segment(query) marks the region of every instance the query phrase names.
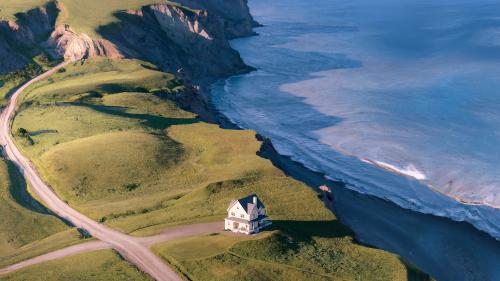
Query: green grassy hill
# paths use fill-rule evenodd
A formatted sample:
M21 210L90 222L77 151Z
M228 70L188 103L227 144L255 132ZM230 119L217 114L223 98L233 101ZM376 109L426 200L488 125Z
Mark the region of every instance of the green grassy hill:
M261 145L252 131L227 130L200 121L191 113L182 110L164 96L172 95L180 88L179 83L173 76L158 71L143 62L130 60L118 61L96 60L72 65L59 73L30 87L21 101L13 126L18 145L35 163L43 176L63 199L83 213L124 232L139 236L154 234L171 225L220 220L226 215L226 208L231 199L257 193L266 204L274 226L266 233L251 239L220 236L203 236L156 245L155 251L180 271L193 280L312 280L431 280L428 276L408 266L396 256L383 251L362 246L353 242L352 233L325 208L315 192L305 185L286 176L268 161L256 155ZM54 265L42 265L29 272L44 272ZM20 128L27 130L26 134L17 134ZM68 263L71 257L57 262ZM68 270L78 273L80 269L72 268Z
M93 37L99 38L100 36L96 30L101 26L105 26L118 21L114 14L119 11L138 9L146 5L158 3L167 3L170 1L160 0L105 0L107 1L91 0L82 1L76 0L60 0L62 12L57 22L59 24L67 24L72 27L75 31L86 34Z
M58 0L60 12L56 24L61 25L68 25L77 32L86 34L95 38L100 38L100 34L97 31L100 27L109 25L119 21L115 16L116 12L131 10L135 10L147 5L162 3L168 3L176 5L175 1L159 0L108 0L104 1L94 0L87 0L83 1L77 0ZM0 3L0 19L15 20L16 13L22 13L45 5L54 0L5 0Z
M302 184L280 175L254 175L249 177L212 184L180 199L163 213L168 215L172 221L180 218L185 219L218 214L224 215L228 201L256 192L265 204L273 224L266 232L255 237L229 237L222 235L209 235L168 242L154 246L155 251L167 261L176 267L192 280L364 280L432 280L427 275L404 263L396 256L383 251L355 244L350 230L339 222L323 205L314 192ZM137 234L147 234L148 228Z
M23 281L27 280L34 281L64 281L68 280L89 281L120 281L124 280L131 281L151 281L152 279L144 273L141 272L124 260L117 254L109 249L95 252L85 253L29 267L5 276L1 277L1 280L10 281Z
M52 215L41 205L32 199L27 190L27 186L22 177L12 165L0 158L0 267L15 262L61 248L79 242L79 236L77 232L66 225L57 218Z
M23 1L15 0L3 0L0 4L0 19L15 20L15 14L25 12L30 10L44 5L51 0L21 0Z

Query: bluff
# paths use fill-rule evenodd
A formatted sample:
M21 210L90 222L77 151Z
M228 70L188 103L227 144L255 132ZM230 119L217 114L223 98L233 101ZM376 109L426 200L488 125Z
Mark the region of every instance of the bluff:
M69 25L58 24L58 17L64 8L62 1L50 2L45 6L30 10L16 15L16 20L0 20L0 74L21 68L31 61L30 57L43 51L56 59L84 59L100 56L111 58L135 58L149 61L161 67L164 71L173 72L190 79L216 78L248 70L237 52L230 47L228 40L238 37L252 35L252 28L257 24L250 15L246 0L180 0L178 4L154 4L124 11L117 11L114 15L118 21L100 27L96 30L99 36L94 36L79 32Z
M54 29L55 22L58 15L58 10L54 2L41 7L36 8L24 13L20 13L16 15L17 21L7 20L0 20L0 74L20 69L30 62L30 57L38 53L39 46L43 45L46 39Z

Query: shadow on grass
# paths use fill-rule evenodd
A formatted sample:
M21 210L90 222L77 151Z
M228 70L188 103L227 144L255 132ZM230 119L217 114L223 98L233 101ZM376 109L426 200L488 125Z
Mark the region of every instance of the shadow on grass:
M40 130L32 132L29 133L30 136L37 136L45 134L56 133L58 133L58 131L53 129L46 129L44 130Z
M56 214L47 208L35 199L31 195L28 191L28 187L25 179L18 169L10 160L6 160L8 171L9 177L11 184L9 191L12 197L16 203L30 211L38 213L45 215L50 215L55 217L59 219L68 226L73 227L72 223Z
M272 225L265 229L266 231L280 230L286 233L298 242L311 242L313 237L322 238L333 238L352 237L353 235L352 231L340 222L336 220L326 221L303 221L281 220L272 220Z
M107 106L87 104L83 103L65 103L66 105L86 107L99 112L111 115L133 119L142 120L144 125L154 129L158 129L163 130L171 126L176 125L182 125L193 124L199 122L199 118L171 118L159 116L148 114L136 114L125 112L129 108L123 107Z

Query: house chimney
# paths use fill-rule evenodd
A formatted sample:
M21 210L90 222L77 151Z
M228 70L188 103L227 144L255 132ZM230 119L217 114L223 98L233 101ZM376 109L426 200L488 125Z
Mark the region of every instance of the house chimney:
M253 204L256 205L257 203L257 196L253 196Z

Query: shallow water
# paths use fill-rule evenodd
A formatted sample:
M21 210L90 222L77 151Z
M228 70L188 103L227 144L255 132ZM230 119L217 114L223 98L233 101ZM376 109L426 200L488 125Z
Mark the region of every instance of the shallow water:
M500 211L483 205L500 206L500 107L500 7L495 1L440 1L296 0L251 0L250 5L253 16L266 26L257 30L260 36L236 40L232 43L248 64L257 67L258 71L219 82L213 86L212 101L219 110L238 125L255 130L271 138L279 152L303 163L311 169L323 172L332 178L342 180L355 190L390 200L405 208L466 221L500 239ZM471 204L463 205L458 198Z

